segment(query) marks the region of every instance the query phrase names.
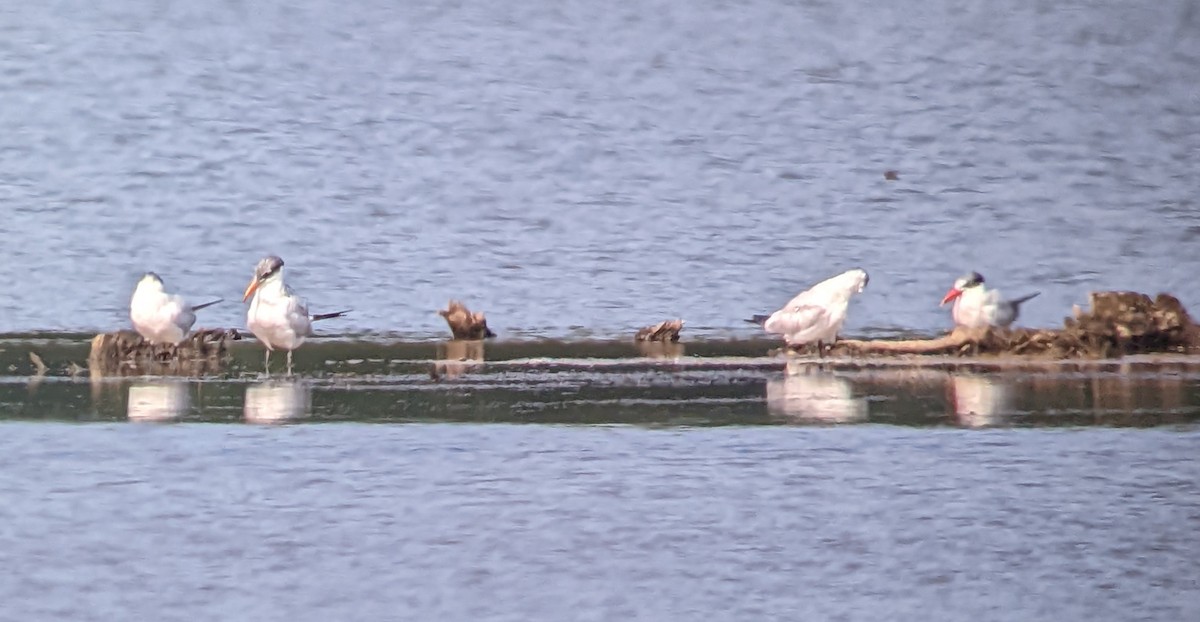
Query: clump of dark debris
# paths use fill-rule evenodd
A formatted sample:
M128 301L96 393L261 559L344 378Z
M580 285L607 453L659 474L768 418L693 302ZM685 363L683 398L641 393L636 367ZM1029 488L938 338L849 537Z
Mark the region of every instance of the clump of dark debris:
M105 375L134 375L157 374L182 375L203 375L223 372L232 358L228 351L228 342L242 339L237 329L202 329L194 332L178 344L155 344L147 341L134 331L125 330L97 335L93 338L89 358L89 367L95 372Z
M496 337L495 333L488 328L485 316L482 312L471 312L461 301L451 300L448 304L448 309L437 311L446 321L452 333L453 339L460 340L478 340Z
M635 341L666 342L678 342L680 338L680 333L684 325L684 321L680 319L675 319L671 320L667 320L639 329L635 336Z

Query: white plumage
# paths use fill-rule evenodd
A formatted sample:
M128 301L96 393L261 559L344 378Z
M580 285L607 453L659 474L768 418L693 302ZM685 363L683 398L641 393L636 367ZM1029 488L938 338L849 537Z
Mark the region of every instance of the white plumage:
M162 279L156 274L151 272L145 274L139 281L132 296L130 306L130 317L135 329L144 339L156 344L177 344L185 338L196 320L195 311L214 304L220 300L193 307L182 296L166 293Z
M1018 318L1021 304L1039 294L1038 292L1013 300L1004 300L998 290L988 289L984 282L983 276L976 272L972 272L957 279L942 301L942 306L953 300L952 315L956 327L979 328L988 326L1007 327Z
M306 301L292 291L283 280L283 260L276 256L268 256L261 260L256 267L255 275L244 293L243 302L253 295L247 315L247 327L265 347L265 372L269 375L269 356L274 349L284 349L287 353L287 374L292 374L292 352L303 344L306 338L312 334L312 322L342 316L346 311L310 316Z
M766 332L782 335L787 343L794 346L812 343L831 344L835 342L846 318L850 298L864 289L869 279L867 273L860 269L852 269L817 284L793 298L783 307L769 316L756 316L753 321L760 322Z

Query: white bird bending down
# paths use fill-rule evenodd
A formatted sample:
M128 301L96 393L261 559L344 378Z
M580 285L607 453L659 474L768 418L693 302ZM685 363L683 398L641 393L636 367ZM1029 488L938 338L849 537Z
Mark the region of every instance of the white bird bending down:
M265 257L257 264L254 276L244 293L243 302L253 296L247 315L247 327L267 349L264 363L265 373L269 376L269 360L271 352L276 349L287 350L287 374L292 375L292 354L312 333L312 322L344 316L349 310L323 314L310 315L305 301L294 293L283 281L284 260L274 255Z
M782 334L787 344L792 347L817 342L819 355L823 356L825 345L835 343L845 321L850 298L864 289L869 280L868 274L862 269L852 269L821 282L796 296L781 309L768 316L758 314L748 321L760 324L767 333Z
M984 277L976 272L971 272L957 279L954 284L941 301L941 307L953 300L952 316L956 327L979 328L990 326L1007 327L1017 319L1021 304L1040 294L1038 292L1012 300L1003 300L998 290L990 290L984 284Z
M152 272L147 272L139 281L132 296L130 306L130 317L136 331L146 340L156 344L177 344L185 338L196 320L194 312L222 301L221 299L195 306L190 305L179 295L166 293L161 277Z

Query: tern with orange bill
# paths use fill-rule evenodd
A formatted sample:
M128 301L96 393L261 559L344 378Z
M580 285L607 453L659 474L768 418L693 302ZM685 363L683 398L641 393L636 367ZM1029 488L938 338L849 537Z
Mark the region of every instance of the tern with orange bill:
M941 301L942 307L953 300L952 317L956 327L979 328L990 326L999 327L1008 327L1018 318L1021 304L1041 294L1037 292L1012 300L1002 300L999 290L987 289L983 276L977 272L971 272L955 280L954 284Z
M869 280L867 273L860 269L852 269L817 284L793 298L781 309L769 315L756 315L747 321L758 324L768 333L782 334L789 347L817 343L818 355L823 356L825 346L835 343L846 318L850 297L863 291Z
M222 301L221 299L194 306L178 295L167 293L162 279L156 273L148 272L139 281L132 296L130 306L130 317L136 331L147 341L157 344L178 344L185 338L196 320L195 311L208 307Z
M269 359L272 351L283 348L287 353L287 374L292 376L292 354L312 333L312 322L344 316L349 310L330 313L310 315L306 300L295 294L283 279L284 261L277 256L272 255L263 258L256 267L254 276L244 293L243 302L252 298L247 315L247 327L266 348L264 367L265 373L269 376Z

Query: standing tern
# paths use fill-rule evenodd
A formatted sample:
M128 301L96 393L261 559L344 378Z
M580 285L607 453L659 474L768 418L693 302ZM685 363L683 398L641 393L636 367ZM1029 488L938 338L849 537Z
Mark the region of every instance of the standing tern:
M817 342L819 356L823 356L824 346L835 342L846 318L849 301L854 294L862 292L869 280L868 274L862 269L852 269L821 282L796 296L782 308L770 315L756 315L748 321L759 324L769 333L782 334L788 346L797 346Z
M179 295L166 293L161 277L152 272L148 272L139 281L132 296L130 306L130 317L136 331L146 340L155 344L177 344L184 339L195 322L196 317L194 312L222 301L221 299L195 306L190 305Z
M1041 293L1037 292L1012 300L1003 300L998 290L988 289L984 283L984 277L977 272L971 272L955 280L954 284L941 301L941 307L953 300L952 316L956 327L979 328L990 326L1007 327L1017 319L1021 304Z
M271 255L263 258L257 265L254 276L244 293L243 302L253 296L247 315L247 327L266 348L264 364L265 372L269 376L269 359L272 351L278 348L287 350L287 374L292 376L292 352L301 346L307 337L313 334L312 322L344 316L349 310L310 316L306 301L297 295L283 281L283 271L284 261L277 256Z

